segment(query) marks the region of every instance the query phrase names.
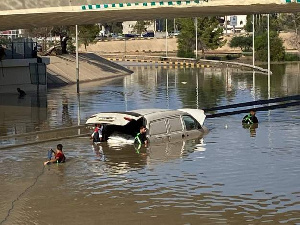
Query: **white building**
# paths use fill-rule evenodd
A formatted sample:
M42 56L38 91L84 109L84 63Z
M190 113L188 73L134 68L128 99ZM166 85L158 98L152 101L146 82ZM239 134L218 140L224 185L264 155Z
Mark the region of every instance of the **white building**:
M23 31L24 30L19 29L17 30L12 30L0 31L0 37L6 37L8 39L12 39L10 40L20 37L22 37Z
M122 23L123 29L123 34L130 34L135 33L134 28L137 22L138 21L126 21ZM153 31L155 30L154 25L154 21L151 21L149 25L145 25L145 26L148 32L149 31Z
M223 16L224 22L224 29L223 33L226 34L240 33L244 33L245 31L244 26L246 25L247 19L247 15L229 15L224 17Z

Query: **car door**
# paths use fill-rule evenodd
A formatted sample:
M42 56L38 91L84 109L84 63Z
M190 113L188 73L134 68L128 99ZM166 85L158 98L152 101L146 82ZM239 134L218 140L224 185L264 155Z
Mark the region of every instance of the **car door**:
M167 118L168 134L169 141L174 140L179 140L183 138L184 138L184 129L181 118L180 116L175 116L177 117L173 117Z
M155 120L150 122L149 125L149 129L148 133L150 141L151 142L164 142L168 141L167 130L167 124L166 119L158 119L160 120Z
M202 134L201 130L201 126L198 121L191 116L189 115L182 115L182 120L184 124L184 129L186 138L195 138Z

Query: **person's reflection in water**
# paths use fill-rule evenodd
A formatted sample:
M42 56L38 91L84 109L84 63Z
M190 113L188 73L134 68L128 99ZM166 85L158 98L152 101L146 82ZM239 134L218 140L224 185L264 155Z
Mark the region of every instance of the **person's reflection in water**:
M98 160L99 159L101 161L105 161L105 156L103 151L103 147L101 145L94 143L93 142L92 148L93 146L93 150Z
M243 124L243 128L245 129L249 129L250 131L250 137L256 137L256 130L258 127L258 123L254 123L256 124L250 124L252 125L247 124Z
M72 125L72 120L69 113L68 108L68 100L66 96L63 97L62 106L62 123L65 125Z

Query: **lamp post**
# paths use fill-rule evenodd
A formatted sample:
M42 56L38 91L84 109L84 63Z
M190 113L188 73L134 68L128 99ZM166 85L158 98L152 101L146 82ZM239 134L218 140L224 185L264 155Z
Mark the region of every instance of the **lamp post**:
M165 31L166 35L165 33L166 43L166 58L168 55L168 43L167 38L168 34L167 25L168 27L167 20L166 18L166 24L165 22L166 26L166 33Z
M195 45L196 49L194 50L196 50L195 55L197 60L198 46L198 32L197 31L198 25L197 16L195 19L195 37L196 41Z
M252 43L253 41L252 47L253 63L253 67L255 66L255 16L253 13L252 20ZM254 101L255 99L255 74L254 67L253 69L253 89Z
M79 93L79 61L78 46L78 25L75 26L76 33L75 37L76 41L76 72L77 88L77 93Z
M270 83L270 22L269 13L267 16L267 22L268 38L268 97L270 100L271 95L270 97L270 88L271 90Z

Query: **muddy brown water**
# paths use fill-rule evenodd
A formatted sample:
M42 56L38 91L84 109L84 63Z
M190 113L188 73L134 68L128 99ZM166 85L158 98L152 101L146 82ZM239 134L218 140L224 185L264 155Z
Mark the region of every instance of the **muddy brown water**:
M42 95L38 98L30 93L23 99L18 99L16 95L1 95L0 143L2 148L0 152L0 224L300 224L300 127L299 106L256 113L260 122L257 129L242 128L241 115L207 119L205 125L210 131L203 139L181 140L168 143L152 145L137 152L133 145L121 146L104 143L97 147L92 146L88 137L77 125L83 125L87 117L99 111L121 111L143 108L203 108L268 98L267 76L263 74L256 74L254 87L252 73L235 69L228 70L215 68L195 69L170 69L149 67L147 68L132 68L136 72L132 75L104 83L98 82L82 85L80 96L76 95L76 87L72 86L48 90L47 95ZM289 65L273 65L274 74L271 81L271 97L279 97L299 94L299 64ZM59 143L63 143L68 162L61 164L55 164L44 167L42 162L46 159L48 149L53 148ZM65 129L66 133L61 132L62 139L54 141L52 129ZM40 141L38 137L49 138L46 142Z

